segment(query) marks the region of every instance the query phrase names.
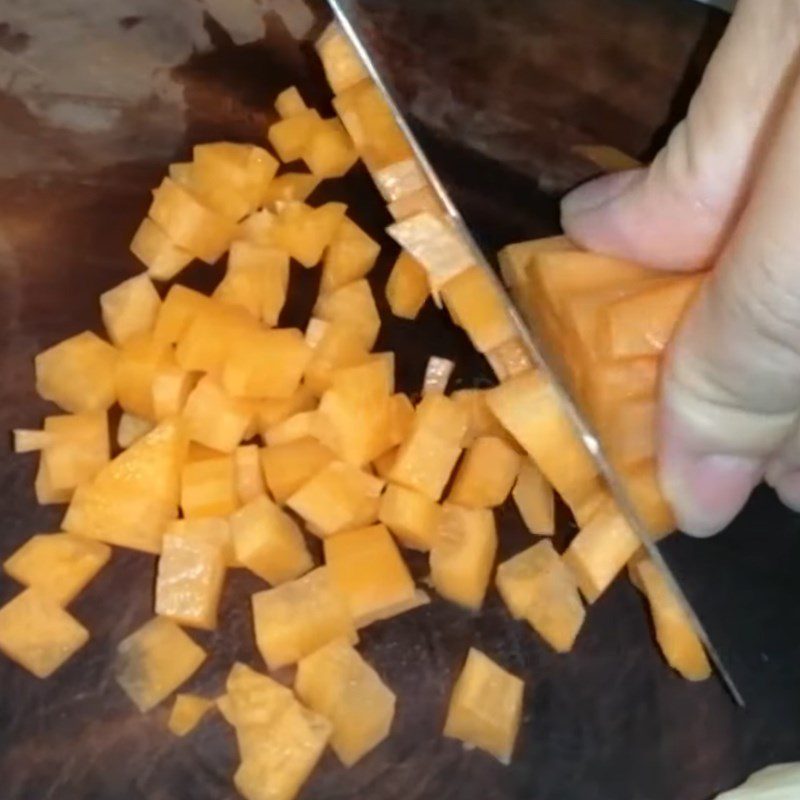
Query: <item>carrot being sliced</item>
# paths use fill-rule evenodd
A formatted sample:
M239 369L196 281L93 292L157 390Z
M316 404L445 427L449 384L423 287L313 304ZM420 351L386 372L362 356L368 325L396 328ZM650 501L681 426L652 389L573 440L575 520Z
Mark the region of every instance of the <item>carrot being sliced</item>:
M655 355L662 352L686 309L694 297L705 278L704 274L693 274L678 278L641 291L611 304L603 311L600 327L601 344L608 358L624 358Z
M521 466L512 494L514 501L527 528L532 534L552 536L555 532L555 509L553 489L536 466L530 459L526 459Z
M507 245L498 252L498 260L502 277L507 286L513 288L527 280L526 272L528 263L533 255L545 252L575 251L577 247L565 236L551 236Z
M579 251L571 252L539 252L529 261L527 271L529 281L538 287L543 297L562 318L564 305L576 292L599 291L650 278L663 278L663 273L656 272L636 263L617 258Z
M612 502L597 511L587 524L580 530L563 555L563 559L575 574L581 592L589 603L593 603L602 595L640 546L639 539Z
M599 432L609 457L617 467L634 465L643 461L651 460L655 457L656 437L656 404L654 398L646 398L618 404L612 417L598 420Z
M668 585L662 574L649 558L643 557L632 563L629 569L631 580L648 599L655 629L656 639L668 663L686 679L692 681L706 680L711 674L711 668L702 644L696 634L682 606Z
M586 375L583 385L587 406L595 418L605 418L622 402L645 399L655 396L658 384L660 368L660 360L652 355L643 357L597 362Z
M546 377L534 371L527 371L486 392L486 399L489 407L502 424L528 453L549 482L571 507L579 503L596 489L598 476L593 461L564 409L560 398Z
M621 471L626 490L639 516L647 526L652 537L657 540L661 539L675 530L676 524L674 516L659 486L655 461L650 460Z

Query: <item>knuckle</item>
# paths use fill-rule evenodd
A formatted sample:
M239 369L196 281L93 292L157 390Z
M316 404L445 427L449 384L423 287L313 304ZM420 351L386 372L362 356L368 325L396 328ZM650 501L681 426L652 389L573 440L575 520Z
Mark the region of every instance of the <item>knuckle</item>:
M764 355L774 360L776 366L800 371L800 273L791 262L789 249L777 247L762 247L749 263L736 264L733 280L723 282L728 289L726 298L734 323L753 337L756 344L764 344Z

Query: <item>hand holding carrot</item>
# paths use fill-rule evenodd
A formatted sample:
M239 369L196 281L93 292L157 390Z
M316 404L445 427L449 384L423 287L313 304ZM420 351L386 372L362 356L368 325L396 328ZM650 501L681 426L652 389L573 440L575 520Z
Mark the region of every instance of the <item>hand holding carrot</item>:
M693 270L714 264L714 273L687 314L670 348L663 379L660 425L660 476L682 529L698 535L710 535L725 526L741 508L755 485L765 477L786 504L800 510L800 137L800 2L796 0L741 0L687 113L650 167L600 178L568 195L562 203L562 222L567 235L584 247L666 269Z

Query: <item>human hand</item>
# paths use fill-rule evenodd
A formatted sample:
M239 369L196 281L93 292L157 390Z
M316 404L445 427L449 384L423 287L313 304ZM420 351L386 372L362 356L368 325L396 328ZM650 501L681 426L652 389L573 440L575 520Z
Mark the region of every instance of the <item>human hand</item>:
M800 511L800 163L800 0L740 0L736 11L694 97L686 119L678 125L650 167L600 178L570 193L562 202L562 224L569 237L586 248L632 259L661 269L692 270L714 264L714 271L680 326L666 356L661 395L659 467L662 487L683 530L698 535L709 535L723 528L737 514L755 485L765 477L787 505Z

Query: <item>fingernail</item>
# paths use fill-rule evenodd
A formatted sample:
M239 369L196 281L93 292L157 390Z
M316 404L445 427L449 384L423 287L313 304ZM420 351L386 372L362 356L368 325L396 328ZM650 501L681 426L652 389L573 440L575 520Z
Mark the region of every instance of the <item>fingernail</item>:
M607 175L590 181L574 189L563 198L561 205L562 219L575 217L600 210L622 195L636 183L644 178L646 170L642 168Z
M660 469L663 490L674 511L681 530L689 534L700 537L710 536L720 531L732 521L744 505L760 479L763 468L758 460L744 456L728 454L697 455L668 453L662 459Z

